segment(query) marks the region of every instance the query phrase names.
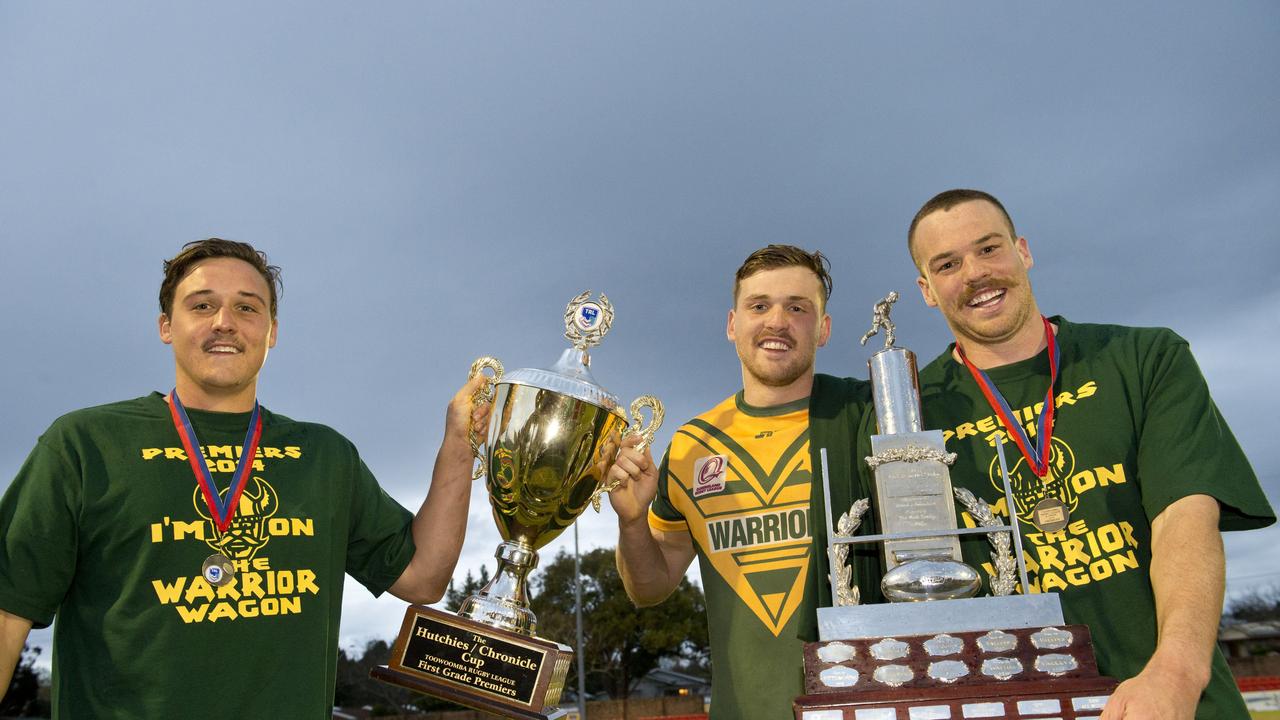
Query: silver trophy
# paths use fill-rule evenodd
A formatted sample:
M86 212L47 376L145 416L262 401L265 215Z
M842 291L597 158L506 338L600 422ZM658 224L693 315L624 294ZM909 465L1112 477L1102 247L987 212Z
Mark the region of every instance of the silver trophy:
M1016 517L1010 527L994 516L989 506L966 490L952 488L948 470L956 455L947 453L941 430L923 430L916 357L909 349L895 347L895 329L889 315L898 293L892 292L874 306L873 327L862 337L862 345L883 330L886 344L868 360L879 433L871 437L873 455L865 459L875 476L875 498L859 500L837 520L832 517L825 451L820 449L824 487L827 499L832 592L836 607L818 609L820 638L828 639L961 630L1045 626L1064 622L1056 595L1013 595L1020 570L1023 587L1027 587ZM885 570L881 585L887 604L860 606L854 578L846 562L849 544L875 542L882 544ZM985 532L992 546L993 575L990 583L994 597L975 598L982 581L977 571L962 561L959 536ZM862 517L874 504L882 534L855 536ZM978 528L958 529L955 504L958 500L978 523Z

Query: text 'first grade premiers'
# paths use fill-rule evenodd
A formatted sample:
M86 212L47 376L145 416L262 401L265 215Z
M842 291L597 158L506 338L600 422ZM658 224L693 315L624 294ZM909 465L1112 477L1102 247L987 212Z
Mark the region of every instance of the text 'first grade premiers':
M482 691L495 697L528 705L532 703L539 675L539 669L545 660L545 652L496 638L484 636L464 628L455 627L419 614L414 621L413 630L405 648L402 666L447 682Z

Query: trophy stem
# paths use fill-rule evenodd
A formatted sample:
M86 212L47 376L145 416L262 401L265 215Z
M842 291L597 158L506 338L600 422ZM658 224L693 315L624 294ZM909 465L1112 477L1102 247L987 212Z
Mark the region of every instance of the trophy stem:
M488 584L476 594L465 599L459 610L459 615L497 628L525 635L532 636L536 628L536 616L529 607L527 593L526 576L537 565L538 557L533 548L525 543L507 541L500 545L495 555L499 562L497 571Z

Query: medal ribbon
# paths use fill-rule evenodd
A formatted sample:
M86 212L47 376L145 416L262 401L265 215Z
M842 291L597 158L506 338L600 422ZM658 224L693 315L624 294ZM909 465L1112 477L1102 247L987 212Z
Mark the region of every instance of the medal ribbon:
M207 505L219 531L226 531L232 520L240 497L247 483L248 471L253 461L262 432L262 422L259 405L256 400L249 422L249 426L229 489L224 498L220 498L217 488L200 451L200 445L194 429L175 389L170 394L171 416Z
M956 348L958 355L973 377L991 407L1037 476L1043 478L1048 474L1055 409L1054 392L1059 366L1059 348L1049 319L1042 317L1049 354L1050 372L1050 381L1042 408L1036 419L1036 443L1031 442L1022 424L1018 422L1009 405L986 373L974 365L967 357L957 340Z

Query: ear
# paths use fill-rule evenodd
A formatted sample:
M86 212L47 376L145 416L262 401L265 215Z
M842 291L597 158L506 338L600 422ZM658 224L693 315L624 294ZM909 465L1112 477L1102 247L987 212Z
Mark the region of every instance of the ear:
M161 313L158 318L158 330L161 341L165 344L172 344L171 322L169 318L165 313Z
M1020 236L1015 240L1015 250L1022 259L1025 269L1030 269L1034 263L1028 244L1025 238Z
M735 312L731 309L728 313L726 332L726 336L729 341L736 343L735 322Z
M831 330L831 319L830 315L824 313L819 329L817 346L821 347L825 346L829 339Z
M277 341L278 321L272 318L268 339L268 348L274 348Z
M938 307L938 302L930 284L926 277L922 275L916 279L918 287L927 306L932 307Z

